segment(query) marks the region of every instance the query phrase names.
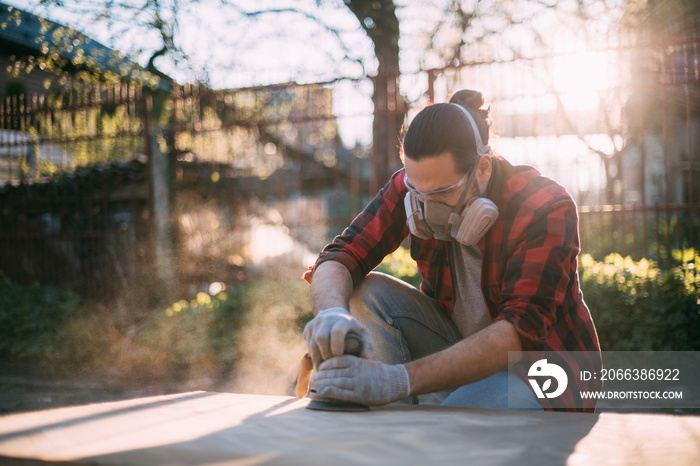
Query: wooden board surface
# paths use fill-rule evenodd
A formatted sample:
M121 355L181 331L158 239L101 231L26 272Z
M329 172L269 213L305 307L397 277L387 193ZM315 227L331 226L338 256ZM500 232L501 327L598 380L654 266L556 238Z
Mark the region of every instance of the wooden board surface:
M386 407L360 413L324 412L305 409L309 399L207 392L188 393L0 416L0 456L35 460L114 465L147 465L360 464L653 464L700 465L700 416L684 416L606 413L600 414L544 413L433 407Z

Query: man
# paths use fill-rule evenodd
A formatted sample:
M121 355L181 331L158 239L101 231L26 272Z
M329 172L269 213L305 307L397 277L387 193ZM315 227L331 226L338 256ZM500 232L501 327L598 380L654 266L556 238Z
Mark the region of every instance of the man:
M600 365L600 348L592 319L577 285L578 221L575 204L564 188L529 167L514 167L488 148L489 118L481 93L462 89L447 103L426 107L414 119L405 134L402 150L403 167L339 237L326 247L305 278L311 283L312 305L316 317L305 328L304 335L317 372L310 381L320 396L375 405L406 399L414 403L416 395L433 394L443 405L494 408L559 409L593 411L595 401L581 400L573 389L556 399L536 397L531 385L525 380L527 367L545 351L559 351L569 380L582 370L593 370ZM370 271L408 237L411 253L423 280L419 291L390 277ZM360 336L365 345L361 357L342 355L345 336L349 331ZM508 371L510 353L526 356L526 365L516 371ZM576 380L578 388L591 388Z

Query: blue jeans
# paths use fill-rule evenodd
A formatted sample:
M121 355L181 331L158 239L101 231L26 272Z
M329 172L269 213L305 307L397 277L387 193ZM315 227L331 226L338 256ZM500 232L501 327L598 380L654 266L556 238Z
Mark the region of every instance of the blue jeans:
M381 273L371 272L355 291L350 299L350 311L369 331L375 344L371 358L389 364L404 364L442 350L460 341L462 337L451 319L440 310L435 300L402 281ZM517 399L517 406L526 406L534 410L543 410L530 387L523 379L515 375L510 376L506 369L482 380L451 390L419 396L420 403L468 407L508 409L509 389L511 400ZM415 399L408 402L415 403Z

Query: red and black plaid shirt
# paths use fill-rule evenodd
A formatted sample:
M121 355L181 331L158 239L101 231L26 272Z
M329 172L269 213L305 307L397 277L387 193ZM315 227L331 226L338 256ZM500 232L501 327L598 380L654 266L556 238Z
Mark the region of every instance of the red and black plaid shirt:
M523 349L528 357L519 368L524 377L529 366L546 350L560 353L570 380L575 380L580 390L599 389L596 381L587 383L578 381L579 370L599 371L601 366L599 341L594 325L579 288L577 258L579 252L578 219L575 203L565 189L533 168L524 166L515 167L500 157L494 157L492 176L488 189L488 196L499 208L499 219L478 244L483 256L481 286L492 321L506 320L512 323L520 334ZM409 235L403 199L407 191L401 169L356 218L347 229L322 251L314 267L304 275L308 282L316 265L328 260L337 261L345 265L350 272L355 286ZM448 242L432 239L426 241L411 235L410 251L422 278L421 291L437 301L449 316L454 307L454 295ZM591 412L595 409L595 400L581 400L574 390L567 390L560 398L540 400L544 408ZM576 357L566 355L576 351Z

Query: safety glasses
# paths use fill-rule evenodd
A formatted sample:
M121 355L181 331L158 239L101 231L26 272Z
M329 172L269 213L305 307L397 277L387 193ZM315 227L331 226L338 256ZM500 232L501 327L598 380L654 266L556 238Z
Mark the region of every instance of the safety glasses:
M461 188L469 181L471 173L475 170L471 170L463 176L458 182L450 186L436 190L427 192L422 192L416 189L411 183L407 175L404 175L404 182L407 188L419 201L424 202L429 199L430 200L440 202L447 202L459 196L463 191Z

